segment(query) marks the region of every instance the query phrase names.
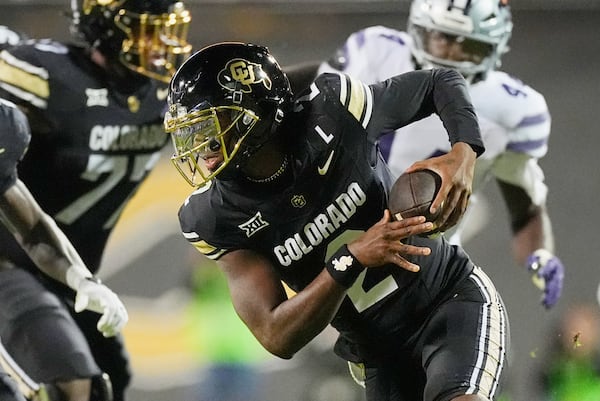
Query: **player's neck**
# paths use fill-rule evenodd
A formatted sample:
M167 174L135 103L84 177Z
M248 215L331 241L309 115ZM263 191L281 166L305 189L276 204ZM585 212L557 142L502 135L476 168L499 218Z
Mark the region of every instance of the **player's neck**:
M253 155L252 159L243 170L248 180L255 183L271 183L276 181L286 173L290 161L287 155L274 146L265 145Z
M272 174L266 177L258 178L247 176L248 180L255 183L270 183L274 182L278 179L284 175L287 170L289 162L287 156L285 156L279 168Z

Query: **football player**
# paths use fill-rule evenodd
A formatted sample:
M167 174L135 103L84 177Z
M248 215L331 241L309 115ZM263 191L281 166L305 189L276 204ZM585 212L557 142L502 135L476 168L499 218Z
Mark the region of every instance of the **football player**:
M513 27L508 1L488 0L457 1L443 0L414 0L411 5L408 21L408 33L381 26L368 27L352 34L329 61L322 64L318 72L341 71L367 83L373 83L404 72L441 66L458 70L469 82L469 93L478 115L486 151L477 161L473 186L475 192L483 188L485 182L494 179L498 184L509 211L513 236L512 245L515 259L531 273L534 282L543 292L541 302L548 309L560 299L565 269L560 259L554 255L553 231L546 206L547 190L543 172L538 162L547 152L551 120L544 97L538 92L518 79L497 69L502 55L508 51L508 43ZM440 119L429 117L383 137L381 141L382 152L394 174L399 176L415 161L442 154L451 149ZM446 233L451 242L459 244L469 239L481 226L476 213L477 203L475 195L471 199L473 205L456 228ZM415 134L423 139L414 142Z
M0 98L0 220L5 225L38 268L49 276L68 286L76 292L75 312L89 310L102 314L97 324L97 329L106 337L114 336L121 330L128 320L126 309L115 293L96 279L83 263L73 246L51 218L40 207L27 188L17 175L17 164L26 150L30 140L30 129L25 115L11 102ZM10 273L12 283L16 283L14 289L14 303L31 303L31 298L20 296L18 281L19 277L31 274L18 269ZM51 313L44 317L49 322L49 326L61 325L60 321L71 319L70 315ZM8 261L1 257L0 262L3 269L10 267ZM59 388L69 385L59 380L56 384ZM81 352L75 343L70 352ZM1 356L2 364L12 362ZM13 374L18 374L20 369L14 369ZM44 334L50 337L51 331Z
M71 242L92 274L96 274L108 238L125 204L157 161L167 140L162 127L165 108L166 82L192 49L186 38L190 20L190 13L181 2L170 0L130 0L108 1L74 0L72 4L72 30L75 40L71 43L60 43L53 40L27 40L0 52L0 95L14 102L27 113L31 128L31 144L19 167L19 176L45 212L52 217ZM128 358L121 335L106 337L97 331L98 314L90 312L73 313L72 318L58 324L44 318L50 314L63 315L71 311L75 298L71 288L55 281L32 275L35 265L9 230L0 227L0 252L6 264L17 268L0 270L0 302L7 313L0 313L0 335L7 350L34 380L47 383L59 380L69 383L63 395L66 400L122 400L131 377ZM107 388L102 371L109 375L112 386L112 395ZM13 297L15 285L20 290L20 298ZM90 378L92 382L91 396L89 389ZM29 299L26 303L14 299Z
M174 164L194 190L178 212L183 235L205 256L216 261L227 279L233 305L244 322L267 351L288 360L330 324L341 333L335 347L337 354L354 364L369 401L423 400L428 401L492 401L505 365L508 348L507 317L499 294L483 271L475 266L461 247L451 245L442 237L418 236L435 228L421 216L393 222L387 209L387 194L394 180L376 147L380 134L436 112L444 122L453 148L445 155L412 165L411 169L431 168L442 176L442 186L432 208L442 208L441 228L451 226L466 209L476 156L484 151L476 118L462 76L449 68L406 73L369 86L345 74L323 74L293 100L289 81L266 47L229 42L206 47L187 59L170 83L165 127L175 145ZM350 231L359 231L358 236L328 253L331 242ZM283 282L296 294L288 298Z

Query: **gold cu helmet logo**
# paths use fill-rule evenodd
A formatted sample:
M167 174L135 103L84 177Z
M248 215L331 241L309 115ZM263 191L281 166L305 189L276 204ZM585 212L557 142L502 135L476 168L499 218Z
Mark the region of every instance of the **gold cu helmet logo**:
M240 91L244 93L251 93L252 89L251 85L261 83L269 90L271 89L272 83L270 79L263 70L261 65L242 59L233 59L228 62L224 69L221 70L218 75L218 83L224 88L231 91Z

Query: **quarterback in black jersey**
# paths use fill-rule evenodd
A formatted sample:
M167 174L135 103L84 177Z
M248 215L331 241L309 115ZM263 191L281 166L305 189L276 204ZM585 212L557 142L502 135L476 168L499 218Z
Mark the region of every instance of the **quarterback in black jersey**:
M413 164L412 171L428 167L442 175L443 184L431 208L443 208L437 225L442 230L455 224L467 206L476 156L484 151L477 122L462 76L449 69L412 72L369 86L342 74L323 74L293 100L288 79L265 47L229 41L206 47L187 59L170 82L165 126L176 148L172 161L186 180L196 188L180 209L179 217L183 235L203 254L216 261L226 276L235 310L263 346L274 355L290 358L330 324L341 333L334 350L351 364L370 401L492 401L506 361L508 345L508 324L503 304L491 281L460 247L450 245L444 239L421 236L435 227L422 216L393 222L387 209L387 194L393 180L376 146L378 135L434 113L442 118L453 147L447 155ZM328 248L339 235L355 230L361 233L337 250ZM288 298L282 282L296 293Z
M96 273L109 235L124 206L157 161L167 140L161 126L166 106L167 82L192 49L186 38L191 15L182 2L171 0L109 0L105 1L73 0L72 5L72 29L75 40L71 43L59 43L50 39L24 41L0 52L0 96L9 99L26 112L32 133L28 151L19 165L19 176L41 206L59 225L92 273ZM35 265L8 230L0 227L0 284L0 302L10 313L0 314L0 336L11 355L34 379L42 382L67 381L73 385L63 394L66 400L105 400L92 385L92 394L81 384L92 382L104 372L111 378L114 401L122 400L131 375L128 360L121 336L105 337L95 329L99 316L95 313L73 313L65 323L51 326L41 318L43 309L64 313L71 312L75 299L73 290L57 281L35 276ZM6 279L19 274L20 290L29 302L15 302ZM32 333L25 339L22 333Z

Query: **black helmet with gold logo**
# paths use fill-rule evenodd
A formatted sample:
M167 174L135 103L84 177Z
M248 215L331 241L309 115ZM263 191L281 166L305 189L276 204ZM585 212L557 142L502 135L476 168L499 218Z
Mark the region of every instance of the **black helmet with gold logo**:
M172 136L175 152L172 160L187 181L194 186L201 186L218 175L219 179L232 178L249 157L276 133L277 128L291 107L292 93L288 79L275 59L265 47L237 42L223 42L206 47L194 54L184 63L171 80L168 97L169 109L165 117L165 128Z
M98 49L112 62L119 62L137 73L168 83L173 74L192 51L192 46L186 41L191 17L183 2L172 0L71 0L71 30L76 38L94 48Z

